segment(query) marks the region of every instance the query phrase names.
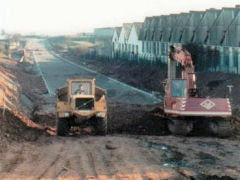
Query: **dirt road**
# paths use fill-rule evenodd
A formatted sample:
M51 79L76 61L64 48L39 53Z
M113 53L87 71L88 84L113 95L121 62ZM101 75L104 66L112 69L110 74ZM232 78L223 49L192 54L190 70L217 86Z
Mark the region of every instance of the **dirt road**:
M10 145L10 150L0 157L0 180L11 179L29 180L32 179L65 179L69 180L76 179L129 179L134 180L151 179L155 180L166 179L223 179L238 179L240 176L240 158L238 154L239 150L238 142L233 140L221 140L209 138L183 138L168 136L170 137L152 137L142 136L134 137L128 136L86 137L48 137L42 136L37 142L31 143L20 143Z
M140 104L152 104L160 102L161 100L156 98L152 94L133 87L98 73L85 67L62 58L58 56L51 50L49 45L47 41L43 40L32 40L29 46L33 51L34 56L36 61L38 65L39 70L45 79L46 85L48 87L50 94L54 94L55 90L65 84L67 78L95 78L97 86L107 90L107 95L109 99L115 101L123 103Z

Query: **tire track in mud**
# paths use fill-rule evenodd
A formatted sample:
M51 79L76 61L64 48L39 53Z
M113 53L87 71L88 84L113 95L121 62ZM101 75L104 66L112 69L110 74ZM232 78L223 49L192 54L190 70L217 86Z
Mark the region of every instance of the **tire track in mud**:
M58 173L59 170L56 168L56 164L61 164L60 160L62 157L62 153L64 152L63 145L56 143L58 144L51 144L38 149L38 147L34 147L32 146L28 147L28 150L24 152L25 159L12 171L11 172L6 174L6 177L14 179L25 179L27 178L40 179L48 177L49 178L55 178Z
M58 178L66 173L73 171L70 165L71 159L73 152L72 153L73 142L71 139L67 140L65 138L61 138L60 142L57 143L60 144L60 149L57 151L55 152L59 152L49 163L48 161L48 165L45 169L38 177L38 179L45 178L49 178L54 179ZM70 153L70 158L69 156Z
M37 178L37 179L41 179L42 178L50 171L52 167L56 165L56 164L59 160L60 159L60 155L58 154L53 160L50 164Z
M89 140L85 140L83 141L82 142L82 149L81 149L85 155L84 154L85 159L88 163L88 168L90 171L85 178L90 179L99 179L99 175L97 171L96 166L95 157L92 151L93 149L88 148L88 146L90 146L95 142L92 142L94 140L88 141Z
M119 151L120 154L125 156L122 158L123 162L123 166L124 166L123 170L124 171L119 173L119 178L124 179L137 179L135 180L145 179L142 172L143 172L143 169L141 169L138 167L142 164L140 160L145 156L139 157L139 152L137 151L132 151L133 147L128 143L130 142L125 142L125 148L121 148Z
M118 172L118 170L116 166L118 163L113 161L112 156L113 158L112 152L111 150L107 151L108 150L104 150L107 152L105 154L104 151L99 147L97 147L96 150L99 154L95 156L99 157L101 158L97 159L98 163L96 164L102 164L101 173L102 175L111 176L111 177L117 174Z
M67 161L69 162L67 169L68 172L71 171L80 179L86 179L86 177L92 172L90 172L88 167L86 167L86 165L88 161L87 156L85 150L84 152L82 148L83 146L83 142L82 140L74 139L67 143L67 146L71 145L73 147L71 151L67 153L71 156L67 157Z
M2 179L6 178L7 174L13 174L20 164L25 161L24 153L23 155L24 150L23 146L19 146L21 147L15 147L13 148L15 149L1 157L1 161L3 160L5 163L0 164L1 165L0 174L0 179Z
M81 145L81 149L85 155L85 160L89 161L88 162L88 171L90 171L91 172L87 174L91 176L86 176L82 178L102 179L111 179L115 176L118 171L116 165L116 163L111 160L111 152L105 149L105 145L107 141L108 140L101 140L106 137L100 137L101 139L99 142L95 138L91 140L91 142L87 141L89 140L82 141Z

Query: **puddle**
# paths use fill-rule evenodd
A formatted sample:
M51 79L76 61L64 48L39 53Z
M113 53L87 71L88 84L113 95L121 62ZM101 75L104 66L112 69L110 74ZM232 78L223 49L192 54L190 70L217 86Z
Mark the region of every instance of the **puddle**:
M159 143L147 142L142 142L141 141L140 146L150 148L158 149L164 151L164 153L161 158L163 160L161 164L165 167L169 167L173 168L184 167L190 166L190 163L186 160L184 160L184 154L181 153L177 151L173 150L173 148L167 145Z
M164 159L163 162L163 166L168 167L176 168L181 167L185 167L189 166L189 165L188 161L184 160L184 154L181 153L177 151L172 151L165 153L162 155L162 159Z
M171 149L171 147L164 144L149 142L142 142L141 141L140 146L145 147L158 149L166 151L170 151Z
M216 163L217 158L213 156L210 154L202 152L198 153L198 155L201 160L200 164L208 164L215 165Z
M233 178L229 176L224 176L220 177L216 175L212 175L200 174L197 178L197 179L202 180L238 180L234 178Z
M180 160L182 161L176 161L168 162L164 162L163 165L165 167L177 168L181 167L185 167L189 166L189 165L188 161L184 160Z

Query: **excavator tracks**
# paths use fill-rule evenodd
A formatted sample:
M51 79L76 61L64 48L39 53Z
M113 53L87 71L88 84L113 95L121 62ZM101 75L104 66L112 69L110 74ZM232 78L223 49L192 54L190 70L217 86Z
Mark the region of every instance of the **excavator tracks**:
M181 135L185 136L189 134L192 131L193 127L193 123L192 121L182 120L168 120L168 128L171 133L175 135Z
M230 120L226 120L222 118L217 118L219 119L212 119L209 123L209 128L212 133L212 134L216 135L220 137L228 137L232 135L232 131L231 122Z
M228 137L232 135L232 132L231 121L227 119L221 118L199 118L197 120L195 116L195 119L186 119L188 120L182 119L168 119L168 129L172 134L177 135L185 136L190 135L194 135L197 131L197 135L213 135L219 137ZM201 125L201 129L199 125L199 123Z

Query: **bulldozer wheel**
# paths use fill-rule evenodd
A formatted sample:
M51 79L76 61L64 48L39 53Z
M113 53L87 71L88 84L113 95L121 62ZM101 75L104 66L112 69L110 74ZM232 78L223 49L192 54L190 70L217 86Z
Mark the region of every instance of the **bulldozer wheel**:
M68 119L64 118L57 118L56 127L56 134L59 136L63 136L67 135L67 134L69 130L69 124Z
M192 131L193 127L193 123L192 121L180 120L168 120L168 128L171 133L175 135L181 135L185 136L189 134Z
M232 135L232 131L231 122L227 120L217 120L210 122L210 129L212 133L220 137L228 137Z
M107 117L103 118L97 118L97 123L96 121L97 125L96 123L97 134L100 135L106 135L107 133Z

